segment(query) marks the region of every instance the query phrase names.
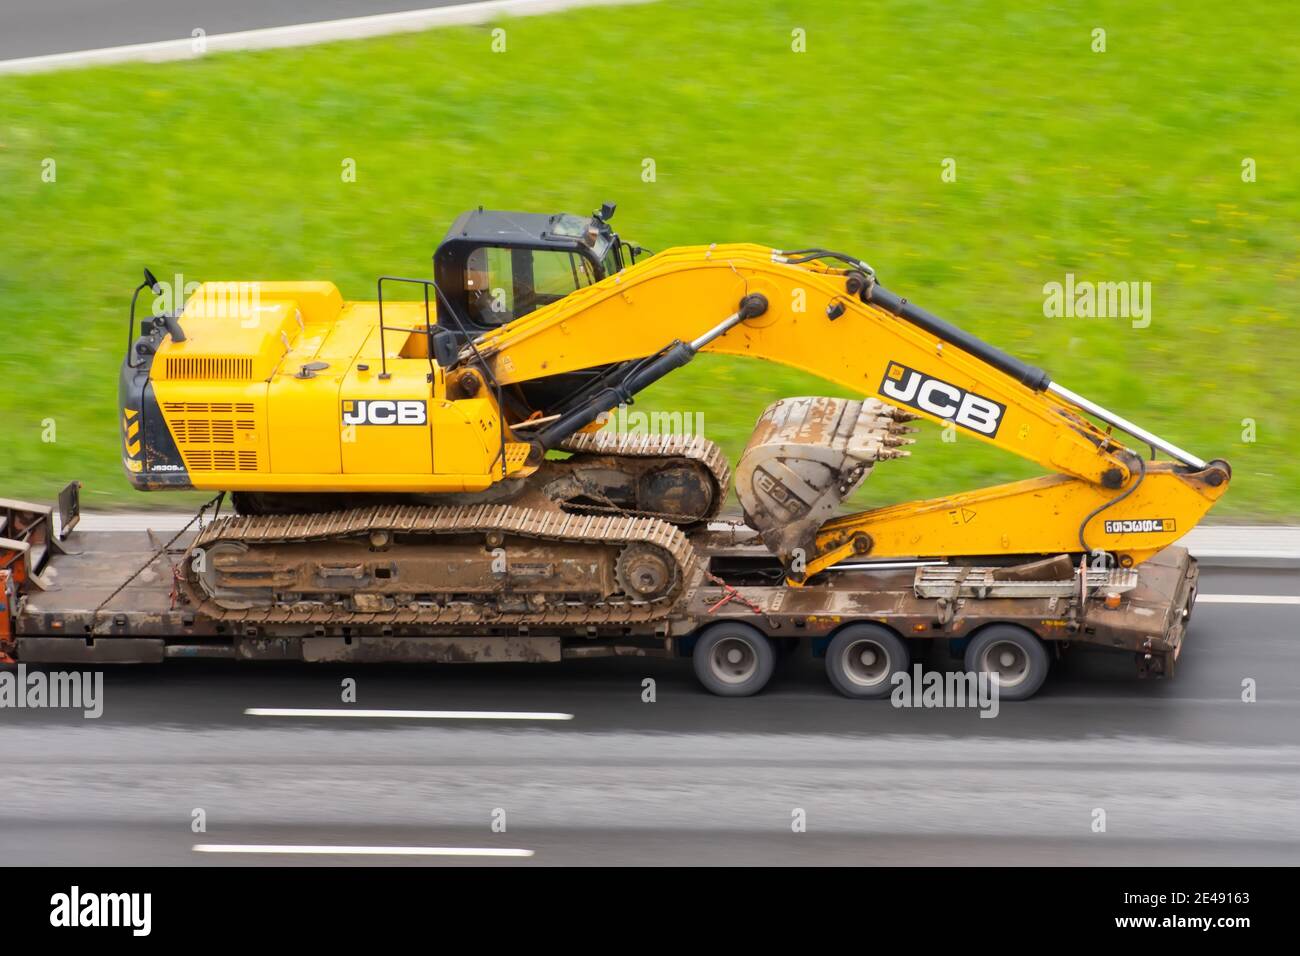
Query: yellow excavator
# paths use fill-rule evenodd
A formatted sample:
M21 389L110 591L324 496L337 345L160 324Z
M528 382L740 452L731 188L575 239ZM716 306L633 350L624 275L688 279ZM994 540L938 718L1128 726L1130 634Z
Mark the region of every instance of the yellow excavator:
M735 489L745 515L796 588L845 560L939 558L1023 567L1037 561L1099 561L1128 568L1146 560L1188 532L1227 489L1232 471L1224 460L1203 461L890 291L860 258L826 249L777 250L753 244L711 244L650 253L614 233L610 202L590 217L474 210L457 217L434 255L433 279L382 276L374 302L344 302L332 282L204 283L177 312L132 319L120 381L124 468L139 490L199 489L231 493L236 514L210 524L196 539L183 586L207 616L282 622L392 619L406 623L456 623L488 603L495 618L519 623L643 621L666 613L692 566L690 531L718 516L731 485L730 466L715 445L697 435L619 435L600 429L608 413L703 352L752 357L803 369L862 396L860 401L796 396L766 408L735 470ZM845 515L838 508L881 461L904 457L913 418L935 421L1038 463L1050 472L1043 477ZM512 585L503 591L499 564L508 553ZM135 294L159 284L149 272Z

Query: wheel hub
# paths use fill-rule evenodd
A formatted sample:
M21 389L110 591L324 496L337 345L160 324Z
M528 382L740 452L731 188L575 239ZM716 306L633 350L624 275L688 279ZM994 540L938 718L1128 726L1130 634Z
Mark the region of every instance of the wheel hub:
M984 670L996 675L1001 686L1006 687L1016 686L1027 678L1030 668L1029 658L1022 649L1009 641L999 641L988 648L984 655Z
M668 596L677 584L676 565L656 547L643 544L631 544L624 548L620 554L616 566L617 580L624 593L635 600L654 601Z
M738 638L727 638L719 642L713 649L710 662L714 674L722 681L736 684L743 683L751 677L758 667L758 657L750 644Z
M851 643L844 651L844 673L855 684L862 686L875 686L888 677L891 671L889 664L889 654L881 647L871 640L861 640Z

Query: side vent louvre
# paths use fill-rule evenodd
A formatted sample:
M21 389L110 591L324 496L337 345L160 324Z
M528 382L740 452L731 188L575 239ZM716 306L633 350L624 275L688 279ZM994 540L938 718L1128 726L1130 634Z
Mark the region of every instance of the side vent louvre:
M231 413L244 414L253 414L255 405L251 403L166 402L162 404L163 410L169 415L184 414L227 414Z
M252 359L235 357L172 357L167 359L166 372L168 379L237 380L252 380Z
M222 471L237 471L256 472L258 468L258 455L256 451L242 451L215 449L188 449L182 449L182 455L188 470L195 472Z
M235 429L250 431L254 429L254 422L247 420L232 421L228 420L213 420L190 418L176 418L170 422L177 445L196 444L235 444Z
M256 472L260 470L259 452L256 447L256 404L245 402L163 402L162 406L167 422L188 470L192 472L229 471Z

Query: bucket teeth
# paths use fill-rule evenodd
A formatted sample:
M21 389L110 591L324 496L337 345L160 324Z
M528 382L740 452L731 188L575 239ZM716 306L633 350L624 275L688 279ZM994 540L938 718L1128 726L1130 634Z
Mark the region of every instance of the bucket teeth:
M874 399L864 400L864 407L870 402L881 416L890 418L894 421L901 423L911 422L920 419L920 415Z

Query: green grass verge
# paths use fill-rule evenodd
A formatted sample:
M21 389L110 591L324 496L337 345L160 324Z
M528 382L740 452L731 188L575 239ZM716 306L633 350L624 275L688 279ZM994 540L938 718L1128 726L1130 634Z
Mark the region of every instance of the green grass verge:
M428 274L430 253L456 212L474 206L585 213L607 197L619 201L619 230L652 248L720 240L846 249L868 259L891 288L1051 372L1056 379L1205 457L1225 456L1235 464L1235 484L1214 515L1265 518L1300 516L1300 466L1294 453L1300 385L1297 321L1300 47L1288 39L1289 5L1188 3L1171 12L1129 3L1039 5L1013 12L996 2L779 3L680 2L593 9L377 40L0 79L0 316L5 332L0 418L0 494L50 498L62 477L84 478L88 506L179 506L178 497L132 493L119 472L114 402L129 291L143 265L191 279L332 278L349 298L372 298L378 273ZM653 388L643 408L703 411L706 432L736 456L761 408L779 396L836 391L783 368L708 357ZM865 498L885 503L1034 475L1036 468L967 438L945 445L928 426L911 459L881 466ZM1121 319L1044 318L1043 285L1070 272L1085 280L1151 282L1153 323L1142 330ZM506 52L491 53L492 26L506 27ZM941 161L956 159L956 182L941 181ZM1093 29L1106 29L1106 53L1091 50ZM807 52L792 52L794 29L806 31ZM1245 157L1256 162L1257 182L1242 181ZM356 160L356 182L341 179L346 158ZM44 160L55 160L57 181L42 181ZM1255 422L1255 442L1242 442L1245 419ZM643 181L644 159L655 160L655 181Z

